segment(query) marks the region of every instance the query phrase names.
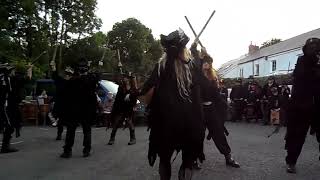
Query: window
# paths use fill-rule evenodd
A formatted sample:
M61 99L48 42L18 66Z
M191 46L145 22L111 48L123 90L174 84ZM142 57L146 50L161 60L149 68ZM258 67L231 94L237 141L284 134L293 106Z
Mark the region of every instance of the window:
M276 65L276 60L273 60L272 63L272 72L276 71L276 67L277 63Z
M243 68L240 68L239 76L242 78L243 76Z
M259 76L259 64L256 64L255 67L255 76Z

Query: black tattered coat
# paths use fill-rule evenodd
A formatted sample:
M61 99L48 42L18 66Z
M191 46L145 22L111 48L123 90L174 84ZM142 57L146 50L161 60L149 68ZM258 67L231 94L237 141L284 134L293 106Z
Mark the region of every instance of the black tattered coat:
M151 128L150 137L150 141L149 152L151 148L154 154L158 154L165 153L169 150L184 150L192 153L190 155L192 159L203 158L203 141L205 134L205 125L203 117L200 92L201 86L205 84L205 78L202 74L200 67L193 61L189 62L188 65L192 74L191 102L183 100L180 98L177 86L173 60L167 60L166 64L164 69L158 62L155 67L150 77L145 84L141 94L143 94L153 87L155 87L155 89L151 103L149 105L150 112L149 117L149 124Z

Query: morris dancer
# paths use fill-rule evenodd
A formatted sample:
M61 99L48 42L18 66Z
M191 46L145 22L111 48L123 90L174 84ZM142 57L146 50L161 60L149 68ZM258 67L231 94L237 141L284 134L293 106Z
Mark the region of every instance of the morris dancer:
M191 51L194 57L200 59L199 61L202 63L202 71L206 79L205 78L207 86L202 88L201 93L204 115L207 129L208 127L209 133L207 138L208 140L212 139L220 152L222 154L225 156L226 164L228 166L239 168L240 166L236 161L232 159L231 154L231 149L228 144L225 133L225 128L224 123L227 118L227 113L228 108L227 104L222 95L220 95L218 84L218 77L215 71L212 67L213 60L203 47L200 54L197 50L197 44L192 44Z

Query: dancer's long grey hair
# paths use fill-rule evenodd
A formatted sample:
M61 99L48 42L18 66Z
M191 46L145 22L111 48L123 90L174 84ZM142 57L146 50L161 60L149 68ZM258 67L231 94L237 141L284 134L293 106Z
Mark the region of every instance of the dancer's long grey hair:
M179 95L183 100L187 101L191 101L191 90L192 80L192 76L190 68L191 67L190 64L188 64L184 62L181 59L177 58L174 62L174 70L175 70L177 86ZM161 69L165 69L166 63L167 59L168 61L167 55L165 52L161 58L160 58L158 70L158 74L159 78L160 76ZM191 59L191 56L189 50L186 48L185 47L182 51L185 60L186 59Z

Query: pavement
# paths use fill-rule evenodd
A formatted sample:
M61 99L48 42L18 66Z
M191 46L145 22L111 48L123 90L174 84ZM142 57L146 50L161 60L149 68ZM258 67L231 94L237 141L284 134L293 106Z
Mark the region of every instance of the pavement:
M112 146L106 145L110 135L110 131L106 132L105 128L93 128L92 137L92 155L87 158L82 158L82 132L81 127L77 129L75 144L72 158L68 159L64 159L58 158L62 151L63 141L55 141L56 128L48 127L24 127L21 133L22 137L12 140L13 146L21 150L17 153L5 154L0 154L0 180L155 180L160 179L158 173L158 159L154 167L150 167L147 160L148 134L146 127L136 127L137 144L132 146L128 146L129 137L129 133L128 129L118 131L115 144ZM232 123L227 122L226 126L230 133L228 140L231 147L234 158L241 164L241 168L237 169L226 167L224 157L220 154L212 141L205 141L205 148L206 160L202 165L202 170L198 171L194 173L194 180L293 180L297 179L320 180L320 166L318 144L314 136L308 136L297 165L297 174L286 174L284 142L285 128L282 128L279 133L267 139L268 134L273 131L273 127L267 126L262 126L258 124ZM172 179L177 180L177 174L181 161L180 153L172 165Z

